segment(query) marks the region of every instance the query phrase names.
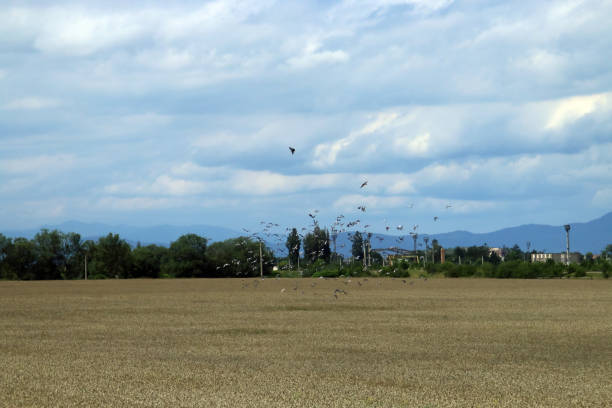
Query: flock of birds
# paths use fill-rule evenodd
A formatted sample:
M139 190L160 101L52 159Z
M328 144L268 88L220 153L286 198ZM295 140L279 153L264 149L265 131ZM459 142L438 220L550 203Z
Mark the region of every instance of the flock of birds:
M336 278L320 277L316 280L309 280L310 284L303 284L300 279L295 279L293 287L289 289L284 287L279 290L281 294L289 293L306 294L306 290L310 290L314 296L329 296L329 291L332 291L331 296L336 300L349 295L348 287L353 286L355 291L368 285L374 285L379 288L383 286L382 280L373 280L371 281L367 278L354 278L341 276ZM407 287L413 286L417 280L425 283L429 280L425 277L421 277L417 279L409 279L391 278L392 283L396 288L398 283ZM257 279L241 280L241 289L257 288L266 281L266 278L255 278ZM280 280L278 274L275 279ZM323 282L318 284L317 280ZM339 283L345 287L339 286ZM318 292L320 289L322 293Z
M336 247L337 239L340 234L346 233L348 239L352 240L354 234L360 230L363 239L371 242L372 237L378 241L380 245L391 247L401 247L409 235L414 239L418 236L419 225L417 224L407 227L401 224L397 225L389 225L385 219L385 231L395 230L399 232L408 231L407 235L400 235L393 238L395 242L389 245L388 238L368 231L371 225L364 223L360 217L354 216L350 219L343 214L339 214L331 225L329 232L331 242L324 241L324 245L331 244L331 252L345 252L341 250L348 244L342 242ZM241 228L246 234L246 239L238 242L235 246L248 246L250 238L264 243L276 253L288 254L289 250L286 246L287 236L293 231L291 227L282 228L280 224L266 221L260 221L260 231L251 231L245 228ZM244 260L235 259L216 268L219 269L233 268L238 269L242 261L246 263L251 271L256 271L260 266L259 252L251 249L247 251L248 256ZM318 218L319 210L315 209L307 213L314 227L319 225ZM313 258L323 256L322 249L309 253L299 252L300 257ZM303 227L297 232L301 243L310 231L310 228ZM360 204L355 207L359 215L367 212L366 204ZM364 180L359 184L359 190L368 187L368 180ZM296 153L296 147L288 146L289 150L292 156ZM439 221L440 217L436 215L432 218L434 222ZM270 265L273 261L265 260L264 265ZM449 209L453 206L449 202L445 208ZM414 208L414 203L409 203L408 208ZM299 250L297 244L292 250ZM236 272L239 276L246 272ZM423 246L422 242L418 244L419 248Z

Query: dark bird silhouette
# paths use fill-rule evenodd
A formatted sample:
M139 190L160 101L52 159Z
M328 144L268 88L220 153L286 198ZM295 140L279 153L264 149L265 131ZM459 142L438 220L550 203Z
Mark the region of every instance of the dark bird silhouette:
M436 216L433 217L434 222L438 220L440 218Z
M295 148L294 148L290 146L289 145L289 149L292 155L295 153Z
M368 183L367 179L366 181L363 182L360 187L361 188L365 187Z

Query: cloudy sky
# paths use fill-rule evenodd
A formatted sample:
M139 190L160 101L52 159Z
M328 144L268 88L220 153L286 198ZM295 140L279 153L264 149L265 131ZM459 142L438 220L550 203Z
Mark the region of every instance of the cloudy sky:
M560 224L597 218L612 209L612 0L533 1L373 0L318 1L230 0L202 1L3 1L0 7L0 229L26 228L72 220L138 225L205 224L252 228L264 220L294 227L309 224L308 213L317 210L322 224L330 225L339 213L372 225L371 230L384 231L384 225L418 225L421 231L431 233L461 229L479 232L528 223ZM296 147L293 157L287 146Z

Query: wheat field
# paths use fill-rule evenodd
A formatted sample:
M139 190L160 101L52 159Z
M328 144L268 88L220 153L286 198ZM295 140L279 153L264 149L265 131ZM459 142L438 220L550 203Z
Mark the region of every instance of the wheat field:
M373 279L353 278L349 279L227 279L0 282L0 406L11 407L371 407L605 407L612 401L612 282L601 280Z

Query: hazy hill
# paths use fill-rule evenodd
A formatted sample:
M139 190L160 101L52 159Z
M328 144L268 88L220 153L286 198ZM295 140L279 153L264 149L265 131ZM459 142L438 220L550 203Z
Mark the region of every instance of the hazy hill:
M563 225L555 226L529 224L486 233L473 233L466 231L458 231L436 234L419 233L418 248L424 248L422 237L429 236L431 240L435 238L445 248L486 244L491 247L497 247L518 245L525 251L527 241L531 241L531 249L553 252L565 251L565 233ZM194 233L207 238L211 241L218 241L240 236L241 232L226 228L208 225L178 226L167 225L144 227L137 227L124 225L114 226L97 223L86 223L70 221L57 225L44 227L50 229L56 229L66 232L77 232L85 239L96 239L109 233L117 233L133 245L140 241L143 245L153 243L166 246L183 234ZM571 223L570 246L572 251L599 253L608 244L612 243L612 212L599 218L585 223ZM399 247L413 249L413 240L407 233L401 241L401 236L382 234L374 234L372 238L372 248ZM337 251L345 255L350 255L351 245L348 233L341 233L337 240ZM1 231L5 236L32 238L40 229L14 231ZM270 246L275 249L284 247L271 240Z
M429 236L431 245L431 240L435 238L443 247L450 248L458 246L486 245L493 247L511 246L517 244L525 251L527 241L531 241L531 250L535 249L540 251L561 252L565 250L566 242L564 225L555 226L530 224L507 228L487 233L473 233L466 231L458 231L436 234L419 233L417 244L418 248L424 248L422 237ZM570 240L570 251L588 252L599 253L607 245L612 243L612 212L599 218L585 223L571 223ZM406 234L402 242L398 236L382 234L373 234L372 241L372 248L379 248L398 247L410 249L414 247L412 238ZM351 244L347 233L343 233L338 238L336 243L338 252L349 255Z
M83 239L92 239L94 240L109 233L119 234L121 238L125 239L132 244L140 242L144 245L151 244L155 244L167 246L182 235L189 233L193 233L207 238L212 241L220 241L241 235L236 231L222 227L206 225L182 226L175 226L165 225L145 227L139 227L124 225L119 225L115 226L99 223L84 223L76 221L68 221L58 225L47 225L40 228L56 229L65 232L75 232L80 234ZM40 229L1 232L10 237L18 237L32 238Z

